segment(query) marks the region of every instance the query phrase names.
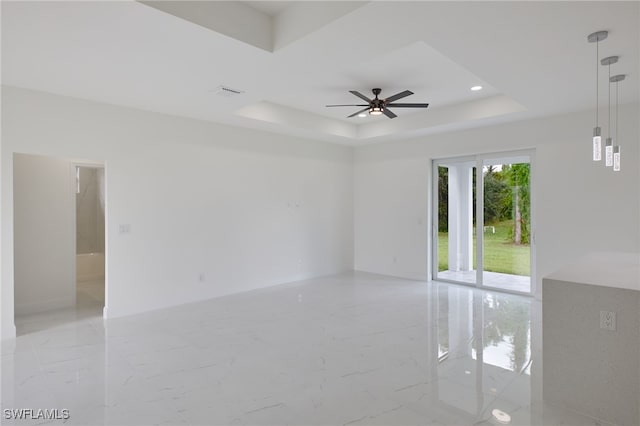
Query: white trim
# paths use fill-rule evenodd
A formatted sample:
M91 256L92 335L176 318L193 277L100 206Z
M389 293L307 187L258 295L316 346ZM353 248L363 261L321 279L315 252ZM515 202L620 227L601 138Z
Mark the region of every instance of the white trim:
M73 289L72 294L74 306L76 303L77 281L77 261L76 257L77 249L77 220L76 216L77 204L77 191L76 193L77 183L76 181L77 177L76 171L78 166L74 163L70 161L69 165L70 175L70 181L69 190L67 193L70 211L69 218L69 228L72 234L71 243L71 258L73 259L69 267L71 268L70 275L72 277Z
M535 267L536 263L536 243L536 216L537 218L536 209L537 211L536 192L536 150L534 149L529 150L530 178L530 262L531 268L530 273L531 277L530 286L531 295L541 300L541 292L538 294L537 272Z
M476 168L476 247L476 286L480 288L484 287L483 283L484 273L484 220L484 185L483 160L479 157L477 157Z
M431 267L430 276L432 280L437 280L439 264L439 210L438 212L439 204L439 172L438 172L440 163L437 162L437 160L433 160L431 165L432 169L432 201L431 210L432 226L431 245L432 249L431 258Z
M74 166L74 167L97 168L104 168L104 162L96 161L94 162L90 160L80 160L68 159Z
M12 323L7 326L3 326L2 331L2 336L0 340L3 344L6 342L14 342L15 344L15 339L17 336L17 331L14 318L15 318L15 313L13 319Z
M105 206L104 207L104 227L105 231L104 240L104 293L105 291L103 314L103 318L108 318L107 310L109 298L109 274L108 270L109 260L109 234L108 230L110 229L109 218L109 199L108 176L107 162L105 161L102 166L104 173L103 181L104 199Z
M435 281L457 284L492 291L496 291L513 294L540 297L537 293L535 242L536 227L535 218L535 148L522 150L488 153L467 156L431 159L432 174L431 198L432 204L430 209L431 215L431 242L432 252L430 257L431 261L431 270L428 275ZM483 227L477 226L480 222L484 227L484 200L483 167L499 160L501 165L507 162L519 163L528 162L530 166L530 269L530 292L522 292L483 285L483 260L484 238ZM439 180L438 167L450 164L465 164L475 164L476 170L476 274L476 283L459 282L438 277L438 267L439 263L438 254L438 186Z

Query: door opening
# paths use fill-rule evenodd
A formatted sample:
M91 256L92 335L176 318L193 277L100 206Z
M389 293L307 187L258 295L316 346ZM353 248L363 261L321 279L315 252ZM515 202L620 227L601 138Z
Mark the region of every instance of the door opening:
M76 309L89 311L102 310L105 302L105 202L104 179L104 168L100 167L83 165L75 165L75 180L76 218L75 222L76 236Z
M89 162L79 164L70 159L15 153L13 157L13 188L14 280L14 301L16 333L20 335L50 328L84 318L103 316L105 301L105 170L102 164Z
M433 275L434 279L517 293L533 294L532 275L533 239L531 197L531 152L519 152L437 160L433 162L434 197L433 228Z

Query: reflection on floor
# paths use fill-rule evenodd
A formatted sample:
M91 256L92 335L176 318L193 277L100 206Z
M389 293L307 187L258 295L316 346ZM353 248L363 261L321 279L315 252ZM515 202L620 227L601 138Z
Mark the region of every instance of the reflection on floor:
M21 407L70 409L71 418L65 424L143 425L148 424L331 424L439 425L540 424L590 425L603 423L541 403L540 338L540 303L530 298L483 291L462 286L417 282L362 273L352 273L289 284L105 322L99 317L85 317L42 331L28 332L2 346L2 409Z
M492 287L498 289L513 291L524 293L530 293L530 284L531 280L529 276L524 276L501 273L485 271L483 273L483 286ZM471 284L475 284L477 280L477 274L476 270L466 271L453 271L447 270L438 272L438 278L441 279Z
M66 309L25 316L18 316L15 320L17 336L20 336L34 332L57 328L66 324L72 324L78 321L101 318L103 310L105 298L104 279L96 279L98 280L82 281L77 283L76 292L76 306Z

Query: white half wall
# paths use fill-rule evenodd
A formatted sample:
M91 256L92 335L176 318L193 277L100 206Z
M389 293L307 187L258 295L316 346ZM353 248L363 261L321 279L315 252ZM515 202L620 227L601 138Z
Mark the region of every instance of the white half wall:
M594 113L589 111L438 135L433 135L402 142L394 142L355 148L354 160L355 269L365 271L414 279L427 280L430 276L431 159L535 148L533 186L533 216L536 245L536 296L540 297L541 280L544 276L590 252L601 251L638 251L640 247L640 197L638 137L638 104L621 107L620 132L623 156L622 172L616 173L591 160L591 136Z
M96 103L11 87L2 87L2 226L1 287L3 338L11 337L14 313L13 240L13 152L104 161L106 186L106 317L116 317L268 286L353 269L353 183L352 150L347 147ZM119 233L121 225L129 225L130 233Z
M17 315L35 313L74 305L76 296L74 223L75 195L72 186L71 164L68 160L39 156L16 154L14 160L14 255L15 311Z

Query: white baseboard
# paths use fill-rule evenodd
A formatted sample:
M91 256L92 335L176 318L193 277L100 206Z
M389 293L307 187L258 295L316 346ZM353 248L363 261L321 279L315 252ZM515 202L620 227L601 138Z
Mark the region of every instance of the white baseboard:
M2 335L0 340L5 344L11 344L11 343L15 346L15 340L11 341L16 337L17 333L15 325L15 322L14 324L13 320L11 324L3 324L2 327Z

